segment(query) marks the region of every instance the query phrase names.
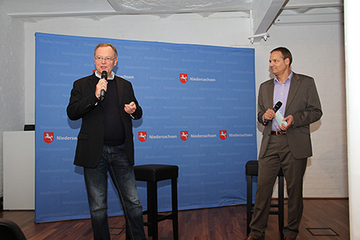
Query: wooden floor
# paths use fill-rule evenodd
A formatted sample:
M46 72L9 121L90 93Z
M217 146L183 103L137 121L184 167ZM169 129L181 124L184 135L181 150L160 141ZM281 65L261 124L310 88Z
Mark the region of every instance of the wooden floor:
M183 211L179 211L179 240L243 240L246 236L246 205L238 205L234 206L206 209ZM304 199L304 213L297 240L307 240L311 239L328 240L344 240L349 239L348 199ZM75 220L35 224L33 220L34 218L34 211L4 211L0 213L0 218L7 218L17 223L24 233L28 240L92 240L92 233L90 220ZM111 230L111 240L125 240L124 223L124 217L110 217L109 222ZM279 240L280 236L278 228L276 215L270 215L267 233L266 234L266 240ZM159 223L159 240L172 240L172 227L170 219Z

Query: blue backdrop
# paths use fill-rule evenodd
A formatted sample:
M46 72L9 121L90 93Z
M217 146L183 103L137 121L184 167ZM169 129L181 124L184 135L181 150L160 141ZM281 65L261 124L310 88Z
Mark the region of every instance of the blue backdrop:
M67 118L66 110L73 81L91 74L95 68L93 54L95 46L101 42L111 43L117 48L119 61L114 70L116 74L132 82L136 96L143 109L143 119L134 121L135 161L137 165L151 163L175 164L179 166L178 190L179 210L242 204L246 203L246 188L245 163L250 159L256 159L256 133L254 49L136 41L70 36L36 33L36 104L35 117L36 130L35 205L35 221L40 222L71 219L89 218L89 212L82 168L73 165L74 152L81 121L72 121ZM159 211L167 211L171 209L170 192L170 181L163 181L159 187ZM122 208L111 184L110 183L108 200L109 206L109 216L122 215ZM138 189L141 202L146 210L146 184L138 181Z

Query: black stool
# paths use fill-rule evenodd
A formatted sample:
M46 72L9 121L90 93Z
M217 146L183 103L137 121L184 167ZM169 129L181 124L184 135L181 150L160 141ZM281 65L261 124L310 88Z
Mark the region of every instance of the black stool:
M148 227L148 235L152 237L153 240L158 240L158 222L168 219L171 219L173 224L173 234L174 240L178 240L178 210L177 187L177 183L178 173L179 167L175 165L151 164L146 165L142 165L134 166L135 177L137 181L147 181L147 210L142 213L148 215L148 221L143 224ZM158 214L157 189L157 182L159 181L166 180L171 178L172 205L172 212L166 215L164 214Z
M252 182L254 176L258 176L258 161L254 160L252 160L246 163L247 188L247 236L250 232L250 228L249 226L251 221L251 217L253 212L253 208L252 197L253 197L252 190ZM279 210L275 211L270 211L270 214L278 215L278 222L280 234L281 239L284 239L283 233L284 221L284 177L281 167L280 170L278 174L278 204L271 204L272 209L273 208L277 208Z

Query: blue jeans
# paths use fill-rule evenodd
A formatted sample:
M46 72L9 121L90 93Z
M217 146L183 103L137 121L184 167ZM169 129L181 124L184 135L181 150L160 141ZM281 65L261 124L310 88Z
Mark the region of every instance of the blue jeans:
M125 151L125 144L118 146L108 146L104 145L101 159L99 165L95 168L88 168L84 167L84 174L90 208L92 228L94 236L94 240L110 240L107 211L107 204L108 172L118 192L121 203L123 207L124 214L126 221L128 233L131 240L146 240L143 225L142 206L139 201L134 172L133 167L129 160Z

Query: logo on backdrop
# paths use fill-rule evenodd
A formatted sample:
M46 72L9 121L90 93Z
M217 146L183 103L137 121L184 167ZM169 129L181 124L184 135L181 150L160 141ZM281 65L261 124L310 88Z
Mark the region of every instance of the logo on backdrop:
M186 141L188 138L188 131L182 131L181 130L180 135L181 140Z
M53 142L54 137L54 133L52 132L44 132L44 140L46 143L50 143Z
M182 74L184 73L180 74L180 82L185 83L188 81L188 75L186 74Z
M147 138L147 132L138 132L138 137L139 141L144 142Z
M220 130L219 134L220 138L220 139L225 140L227 137L227 130Z

